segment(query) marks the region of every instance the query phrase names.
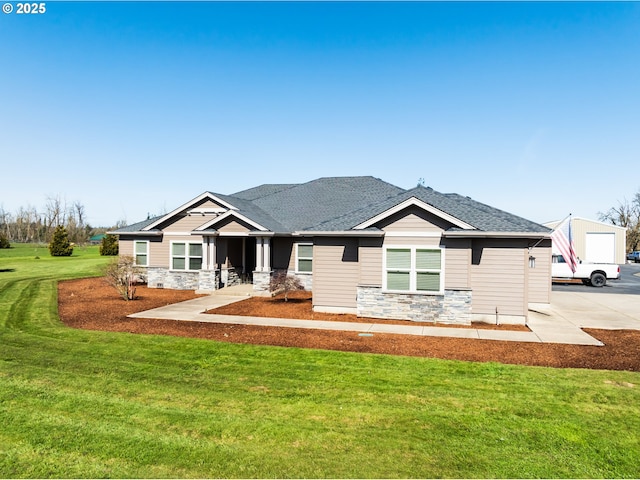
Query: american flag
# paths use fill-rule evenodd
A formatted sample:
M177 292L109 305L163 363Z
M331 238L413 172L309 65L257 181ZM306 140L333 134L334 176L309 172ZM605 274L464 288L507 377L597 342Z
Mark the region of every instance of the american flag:
M578 260L576 255L572 237L571 224L571 215L564 220L564 221L559 224L551 234L552 242L553 240L555 246L571 269L572 273L576 272Z

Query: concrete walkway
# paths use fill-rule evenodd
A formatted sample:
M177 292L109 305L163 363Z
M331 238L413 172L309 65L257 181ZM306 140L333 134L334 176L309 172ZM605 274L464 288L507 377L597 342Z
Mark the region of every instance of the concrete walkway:
M604 294L595 295L558 292L552 292L552 304L535 304L530 311L528 325L532 332L488 330L471 328L450 328L417 324L405 325L288 319L204 314L205 311L242 300L251 294L247 289L229 290L206 296L130 315L131 318L151 318L212 323L314 329L357 332L364 335L382 333L522 342L541 343L554 343L602 346L603 343L584 332L580 327L619 329L640 329L640 297L629 295L604 295L611 298L602 298Z

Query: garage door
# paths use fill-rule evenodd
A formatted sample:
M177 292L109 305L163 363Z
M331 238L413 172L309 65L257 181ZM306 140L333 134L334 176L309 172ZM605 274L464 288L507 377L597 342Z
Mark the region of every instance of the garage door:
M594 233L586 233L586 256L585 261L595 263L615 263L615 233L594 232Z

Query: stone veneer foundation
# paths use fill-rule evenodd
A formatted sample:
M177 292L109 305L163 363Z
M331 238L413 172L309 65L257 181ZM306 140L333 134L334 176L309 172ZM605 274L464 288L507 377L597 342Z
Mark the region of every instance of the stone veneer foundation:
M380 287L360 286L357 289L357 315L363 317L395 319L423 322L471 325L471 307L472 291L467 289L453 290L445 290L444 294L437 295L423 294L404 294L383 292Z
M199 288L199 271L191 272L184 272L170 271L169 269L160 267L149 267L147 270L147 283L150 288L162 288L180 290L195 290Z

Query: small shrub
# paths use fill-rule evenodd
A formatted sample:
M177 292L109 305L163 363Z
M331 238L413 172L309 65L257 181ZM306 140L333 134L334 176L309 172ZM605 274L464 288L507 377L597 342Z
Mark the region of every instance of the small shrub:
M288 274L286 271L282 270L275 273L270 280L270 291L273 293L284 293L284 298L285 302L288 301L288 296L289 292L294 291L304 290L304 286L296 276Z
M135 265L135 259L131 256L124 255L115 259L105 267L105 275L107 282L115 288L125 301L136 300L136 286L142 274L142 269Z
M119 254L119 248L118 239L115 235L107 234L102 239L99 251L100 251L100 255L105 256L115 256Z
M49 251L52 256L71 256L73 252L73 244L71 244L68 238L68 234L66 228L60 225L55 229L52 240L49 244Z
M10 243L8 239L4 234L0 234L0 249L6 249L10 248Z

